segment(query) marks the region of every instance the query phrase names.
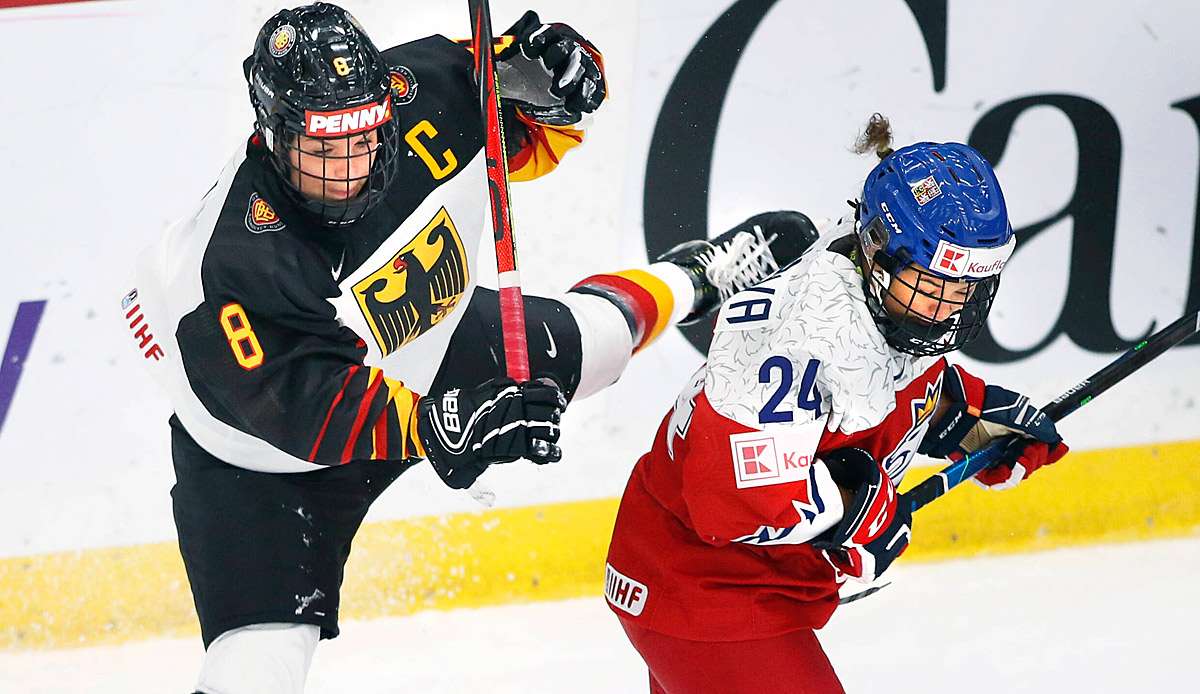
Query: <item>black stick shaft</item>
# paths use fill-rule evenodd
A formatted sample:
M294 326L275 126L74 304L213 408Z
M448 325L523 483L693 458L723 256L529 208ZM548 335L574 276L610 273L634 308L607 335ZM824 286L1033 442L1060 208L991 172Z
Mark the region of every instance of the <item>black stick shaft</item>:
M1143 341L1091 376L1065 392L1044 408L1047 415L1056 422L1087 404L1093 399L1171 348L1200 332L1200 311L1195 311L1182 317ZM914 512L946 493L950 489L998 461L1008 441L1006 437L992 442L987 446L958 460L922 482L901 496L911 504Z

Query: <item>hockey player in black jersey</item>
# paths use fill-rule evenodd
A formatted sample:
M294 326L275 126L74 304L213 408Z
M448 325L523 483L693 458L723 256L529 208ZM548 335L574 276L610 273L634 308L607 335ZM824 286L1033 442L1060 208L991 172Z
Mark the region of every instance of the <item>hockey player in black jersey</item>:
M264 25L244 66L255 117L254 131L192 213L171 227L139 260L137 288L125 298L145 315L138 337L158 341L145 360L169 394L175 414L170 421L176 482L171 494L179 541L206 648L198 689L206 693L300 692L317 641L336 636L343 565L367 508L399 474L425 458L450 487L467 488L489 465L524 458L540 464L559 460L558 422L566 403L614 383L631 357L674 323L700 319L731 294L796 258L816 237L810 221L797 213L762 214L714 239L690 242L645 267L587 278L557 298L525 297L533 381L519 384L496 376L504 372L496 292L476 286L475 255L483 235L488 200L483 158L483 132L470 54L465 46L436 35L379 52L353 17L335 5L320 3L279 12ZM530 180L553 170L567 150L583 141L582 119L602 105L606 90L600 53L565 24L544 24L530 11L499 42L501 92L512 181Z

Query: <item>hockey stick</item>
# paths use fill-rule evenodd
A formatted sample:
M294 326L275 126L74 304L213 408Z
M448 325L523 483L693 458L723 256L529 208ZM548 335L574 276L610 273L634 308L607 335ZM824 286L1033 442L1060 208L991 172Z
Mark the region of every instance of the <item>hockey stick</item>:
M1171 348L1200 332L1200 310L1186 315L1139 343L1102 369L1066 391L1042 410L1056 422L1087 404L1099 395ZM966 455L920 483L901 496L901 502L909 502L914 513L980 471L997 462L1012 437L1003 437L976 451ZM840 599L838 604L846 604L863 599L887 587L890 583L871 587Z
M1066 391L1042 410L1056 422L1079 409L1116 384L1171 348L1200 332L1200 311L1193 311L1139 343L1102 369ZM967 479L998 461L1011 437L1003 437L992 442L984 448L966 455L922 482L901 496L911 504L914 512L928 504Z
M490 11L487 0L468 0L472 23L472 44L480 93L480 101L485 127L485 156L495 244L501 324L507 376L518 382L527 381L530 376L524 310L513 235L509 193L507 161L497 85Z

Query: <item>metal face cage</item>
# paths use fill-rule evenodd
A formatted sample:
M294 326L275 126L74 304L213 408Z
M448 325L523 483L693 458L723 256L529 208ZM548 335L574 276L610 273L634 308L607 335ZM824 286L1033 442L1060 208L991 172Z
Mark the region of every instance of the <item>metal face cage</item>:
M999 286L999 275L978 279L949 279L912 262L910 258L894 256L886 252L888 233L881 218L877 217L859 229L860 261L868 307L888 343L899 351L918 356L936 356L958 350L977 337L985 324Z
M328 226L346 226L359 221L385 197L396 176L400 161L400 136L398 123L393 116L375 127L348 135L327 137L307 134L278 118L264 138L271 155L272 163L295 203ZM390 102L383 102L385 106L390 116Z

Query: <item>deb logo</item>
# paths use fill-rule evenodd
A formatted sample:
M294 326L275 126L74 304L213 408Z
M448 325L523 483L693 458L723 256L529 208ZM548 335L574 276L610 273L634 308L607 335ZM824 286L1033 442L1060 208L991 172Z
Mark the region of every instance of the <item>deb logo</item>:
M271 231L278 231L283 229L287 226L279 217L270 204L256 192L251 195L249 200L245 222L249 231L256 234Z
M281 58L291 51L295 43L296 37L296 30L291 24L285 24L278 27L273 33L269 41L269 50L272 56L276 58Z
M390 73L390 85L397 105L405 105L412 102L415 99L418 85L413 74L409 68L402 66L397 66Z
M806 481L816 448L817 441L808 442L811 437L784 433L769 434L759 431L729 435L737 489L741 489ZM818 420L818 429L824 424Z
M610 565L606 563L605 586L605 596L608 602L617 608L635 617L641 614L645 606L649 591L645 585L620 573Z
M431 221L407 244L374 271L354 284L353 293L383 355L388 355L436 325L456 308L468 285L469 273L464 246L452 220L445 208L441 208Z
M386 98L382 103L372 104L329 112L305 111L306 135L316 137L346 136L369 130L379 126L391 118L391 98Z

